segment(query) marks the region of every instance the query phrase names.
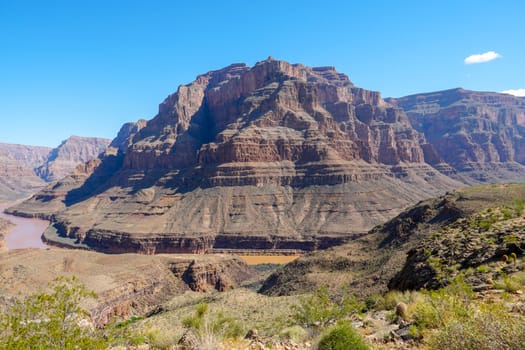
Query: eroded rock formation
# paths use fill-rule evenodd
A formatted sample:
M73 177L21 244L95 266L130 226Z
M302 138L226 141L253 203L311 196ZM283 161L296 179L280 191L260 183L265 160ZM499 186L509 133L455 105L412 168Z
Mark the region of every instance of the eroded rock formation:
M214 248L315 249L337 244L356 237L375 225L395 215L407 204L460 185L425 163L426 158L438 156L422 134L413 129L405 113L382 100L379 93L355 87L348 78L331 67L314 68L268 59L250 67L239 63L200 76L193 82L180 88L160 105L158 115L128 138L118 137L120 147L110 147L105 155L77 169L76 173L33 197L30 201L11 209L13 213L53 217L61 245L68 241L109 252L204 252ZM47 240L54 242L52 233Z

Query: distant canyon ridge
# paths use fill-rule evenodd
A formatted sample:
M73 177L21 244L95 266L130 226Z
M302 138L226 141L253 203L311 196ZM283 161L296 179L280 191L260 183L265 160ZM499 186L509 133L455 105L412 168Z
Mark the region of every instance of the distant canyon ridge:
M50 165L32 166L42 178L57 181L41 190L26 201L8 210L12 214L52 219L53 224L43 235L49 243L63 246L87 248L113 253L136 252L144 253L205 252L222 249L307 250L321 249L359 237L374 226L394 217L404 208L419 201L468 184L525 180L525 99L508 95L455 89L394 99L382 99L380 93L356 87L347 76L330 67L309 67L270 58L253 65L236 64L198 76L194 82L182 86L160 104L158 114L151 120L125 124L111 144L96 143L106 150L97 157L79 165L65 177ZM33 158L41 157L39 151L35 150Z
M32 194L46 186L46 184L60 179L72 172L76 166L96 157L106 149L112 140L102 138L71 136L55 148L14 144L0 143L0 202L11 201Z

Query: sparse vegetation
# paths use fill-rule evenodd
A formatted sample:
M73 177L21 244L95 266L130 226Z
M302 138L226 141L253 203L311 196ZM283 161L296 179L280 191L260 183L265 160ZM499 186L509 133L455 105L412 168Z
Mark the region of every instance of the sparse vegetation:
M50 292L44 292L32 295L23 300L15 302L13 306L0 318L0 349L106 349L110 343L111 338L101 330L96 329L89 323L89 313L80 306L83 299L96 297L94 293L89 291L75 278L57 278L50 287Z
M364 304L358 301L352 293L345 291L337 299L330 295L327 287L323 286L318 289L313 295L301 297L298 305L292 306L292 317L293 321L302 326L313 329L317 331L321 330L338 320L357 312L363 309Z
M194 334L200 349L217 349L218 345L223 339L240 337L244 331L241 325L234 319L226 316L221 312L212 315L208 311L208 304L204 303L198 303L195 314L183 320L183 325Z

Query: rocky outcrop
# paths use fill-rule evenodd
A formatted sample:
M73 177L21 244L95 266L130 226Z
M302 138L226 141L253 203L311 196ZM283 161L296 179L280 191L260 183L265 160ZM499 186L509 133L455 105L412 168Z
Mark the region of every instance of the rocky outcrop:
M110 252L206 252L213 248L318 249L353 239L377 224L395 215L407 204L458 186L457 182L448 178L425 162L425 157L435 156L432 146L426 143L424 136L413 129L405 113L382 100L379 93L355 87L348 78L331 67L314 68L268 59L251 67L239 63L200 76L193 82L180 88L160 105L158 115L141 128L137 128L127 140L119 136L113 143L119 145L67 178L37 194L30 201L9 210L16 214L53 215L59 242L65 238L92 248Z
M244 261L237 257L229 257L231 258L213 261L211 258L205 261L192 259L189 263L182 261L171 264L170 268L175 275L180 278L194 291L205 292L211 290L217 290L222 292L238 286L245 280L253 277L254 271L248 267Z
M93 158L95 158L107 148L111 141L107 139L73 136L71 136L50 152L45 162L35 169L36 174L47 182L59 180L74 170L77 165L88 161Z
M438 92L413 95L397 99L388 99L388 102L395 104L406 112L414 128L423 133L440 158L453 167L455 172L448 173L464 182L480 182L525 181L525 98L496 93L471 91L459 89Z
M54 181L72 172L80 163L86 172L88 168L93 167L93 163L84 165L83 163L97 157L108 145L111 140L73 136L54 149L47 147L21 145L0 143L0 168L2 173L0 177L0 201L10 201L25 197L36 192L45 186L45 182ZM118 144L121 136L123 143L127 142L127 137L138 130L138 126L133 127L134 123L123 126L131 130L123 130L114 141ZM71 183L71 179L67 179L65 183ZM116 149L121 145L115 144ZM25 216L32 216L30 213Z
M467 190L464 195L450 195L436 200L438 211L426 217L417 218L413 221L421 231L426 231L427 235L415 242L415 246L407 252L407 257L402 269L389 281L389 288L398 290L415 289L436 289L447 285L454 277L468 269L473 271L483 265L502 261L506 263L524 255L525 251L525 227L523 203L525 199L525 189L523 185L498 185L498 187L487 186L474 190ZM475 201L481 204L476 205L474 214L472 210L464 210L464 206L457 201L471 201L474 193L476 196ZM409 231L402 228L397 232ZM466 278L475 277L470 274ZM482 188L485 193L479 193ZM510 270L507 266L503 270ZM477 272L483 272L482 268ZM393 234L399 236L398 232Z

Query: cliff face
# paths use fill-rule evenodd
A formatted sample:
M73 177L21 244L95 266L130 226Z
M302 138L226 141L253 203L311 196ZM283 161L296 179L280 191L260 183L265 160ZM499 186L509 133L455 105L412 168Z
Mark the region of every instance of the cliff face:
M36 174L47 182L59 180L74 170L77 165L86 162L91 159L95 158L107 148L111 141L107 139L75 136L72 136L61 143L58 147L53 149L43 163L35 169Z
M10 212L29 215L51 215L55 209L62 207L63 211L54 216L55 228L63 238L97 249L112 252L138 251L148 253L171 252L204 252L213 248L316 249L340 243L359 235L375 225L395 215L408 204L460 185L425 163L438 156L422 134L413 129L405 113L382 100L379 93L356 88L348 78L331 67L314 68L268 59L251 67L239 63L199 76L193 83L181 87L160 105L158 115L121 141L96 160L86 164L84 169L40 193Z
M439 157L452 166L464 181L478 181L525 180L525 98L504 94L468 91L461 88L439 92L414 95L396 99L390 99L389 101L405 110L414 128L423 133L436 151Z

